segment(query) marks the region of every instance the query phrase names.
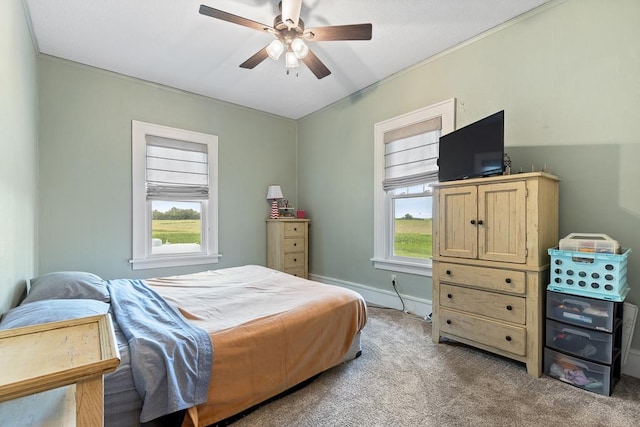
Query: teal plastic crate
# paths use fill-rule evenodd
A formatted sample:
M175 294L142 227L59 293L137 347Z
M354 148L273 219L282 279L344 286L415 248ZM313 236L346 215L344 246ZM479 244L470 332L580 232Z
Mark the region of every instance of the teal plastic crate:
M623 254L610 254L567 251L555 249L547 249L551 258L550 273L550 283L547 288L548 290L582 296L619 302L624 300L630 289L627 282L627 258L632 249L627 249Z

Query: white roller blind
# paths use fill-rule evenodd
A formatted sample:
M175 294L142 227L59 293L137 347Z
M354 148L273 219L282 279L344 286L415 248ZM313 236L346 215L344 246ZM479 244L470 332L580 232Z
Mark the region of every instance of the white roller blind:
M432 119L420 122L384 133L385 151L385 177L382 188L386 191L398 188L411 186L437 179L438 171L437 161L439 154L439 140L441 132L441 118L437 117Z
M207 145L203 144L176 140L150 135L146 135L146 183L147 199L163 199L182 200L207 199L209 190L208 159Z

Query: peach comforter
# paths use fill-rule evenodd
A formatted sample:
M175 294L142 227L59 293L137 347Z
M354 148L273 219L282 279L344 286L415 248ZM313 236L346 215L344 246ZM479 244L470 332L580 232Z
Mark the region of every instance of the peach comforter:
M179 309L186 318L209 333L214 347L214 358L207 402L189 410L184 425L206 426L227 418L266 400L347 359L354 343L367 320L366 304L360 295L344 288L318 283L259 266L250 265L179 276L146 279L145 283L156 291L170 304Z

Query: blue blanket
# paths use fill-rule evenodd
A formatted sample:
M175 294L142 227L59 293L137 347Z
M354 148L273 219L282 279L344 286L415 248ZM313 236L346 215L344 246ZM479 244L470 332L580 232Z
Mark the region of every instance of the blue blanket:
M119 279L106 282L111 296L112 314L128 341L130 349L132 374L136 388L143 402L140 422L146 422L161 416L206 402L213 358L213 350L210 338L205 331L190 324L162 298L140 280Z

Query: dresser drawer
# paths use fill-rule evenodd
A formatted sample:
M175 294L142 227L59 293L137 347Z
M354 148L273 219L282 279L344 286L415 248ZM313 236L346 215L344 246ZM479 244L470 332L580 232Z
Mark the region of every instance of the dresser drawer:
M295 276L305 278L305 272L304 267L297 267L293 268L285 268L284 271L286 273Z
M523 325L526 323L526 302L524 297L500 294L496 293L445 284L440 285L440 305L446 307L462 311L468 312Z
M446 333L464 338L521 356L526 355L526 330L522 327L514 326L491 320L442 308L439 314L439 327L441 332Z
M526 291L526 277L524 272L483 267L446 263L439 263L439 275L440 281L468 285L481 288L524 295Z
M297 267L304 267L305 263L305 253L292 253L290 254L284 254L284 266L285 270L290 268Z
M284 239L283 249L284 248L284 253L304 252L305 248L305 239L302 237L298 238L288 238Z
M291 237L305 237L305 232L306 224L302 222L295 222L291 223L284 223L284 236L288 238Z
M547 347L586 359L602 363L611 364L613 360L614 353L613 348L614 334L587 329L562 323L547 319L546 324L546 343Z

